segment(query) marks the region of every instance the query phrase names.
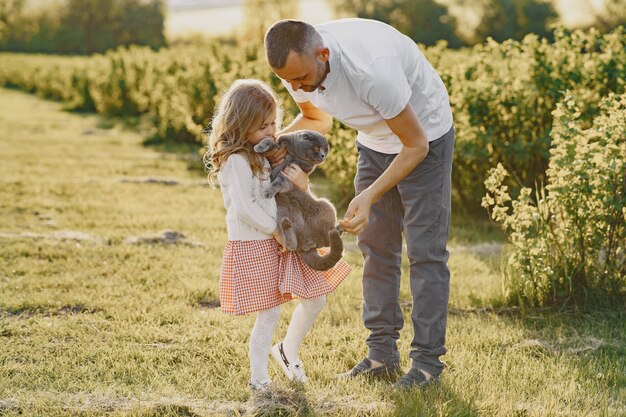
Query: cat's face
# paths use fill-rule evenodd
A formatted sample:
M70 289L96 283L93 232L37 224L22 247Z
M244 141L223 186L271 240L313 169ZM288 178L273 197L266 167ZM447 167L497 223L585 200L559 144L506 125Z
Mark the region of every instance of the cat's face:
M308 131L303 131L297 132L297 139L301 146L300 151L304 154L300 156L308 160L315 165L318 165L325 161L329 150L329 145L327 140L324 136L317 132L306 130Z

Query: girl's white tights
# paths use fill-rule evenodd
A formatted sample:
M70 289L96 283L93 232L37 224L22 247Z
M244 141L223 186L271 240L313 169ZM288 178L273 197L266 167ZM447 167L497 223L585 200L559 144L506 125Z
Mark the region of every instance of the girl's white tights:
M326 304L326 296L310 299L301 299L301 301L294 311L285 337L283 341L283 349L288 360L292 363L297 362L298 358L298 350L306 334L313 324L316 318Z
M275 327L280 317L280 309L279 306L259 312L250 336L250 344L249 349L250 357L251 381L262 383L269 381L268 372L268 359ZM295 362L298 358L298 350L305 336L326 303L326 297L322 296L314 299L301 299L292 316L283 345L284 350L288 360Z
M251 382L262 383L269 382L268 371L268 359L275 327L280 317L280 307L279 306L259 312L256 319L254 326L251 332L249 346L249 352L251 375Z

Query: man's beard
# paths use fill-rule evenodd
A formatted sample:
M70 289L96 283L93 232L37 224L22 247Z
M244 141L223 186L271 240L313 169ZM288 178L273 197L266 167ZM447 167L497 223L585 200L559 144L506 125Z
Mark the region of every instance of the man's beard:
M320 74L321 74L318 81L313 85L304 85L299 88L303 90L303 91L308 92L312 92L318 89L325 80L327 76L327 75L330 71L330 66L328 61L326 61L325 65L319 64L321 65L317 68L320 69Z

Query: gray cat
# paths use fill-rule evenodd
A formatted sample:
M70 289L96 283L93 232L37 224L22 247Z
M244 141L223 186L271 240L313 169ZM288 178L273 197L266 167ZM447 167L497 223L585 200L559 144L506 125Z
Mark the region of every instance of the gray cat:
M256 152L263 153L285 144L288 151L284 161L279 165L273 168L270 177L272 183L270 187L263 192L266 198L276 197L278 220L278 226L283 236L286 249L292 251L299 251L302 260L313 269L322 271L330 269L341 259L343 248L341 237L341 231L336 225L336 211L333 205L326 199L317 199L308 192L302 191L292 184L287 178L280 174L285 167L291 164L296 164L307 174L326 159L329 148L328 142L324 136L314 131L299 131L279 136L278 144L271 138L266 138L253 147ZM330 246L330 252L323 256L318 255L317 248Z

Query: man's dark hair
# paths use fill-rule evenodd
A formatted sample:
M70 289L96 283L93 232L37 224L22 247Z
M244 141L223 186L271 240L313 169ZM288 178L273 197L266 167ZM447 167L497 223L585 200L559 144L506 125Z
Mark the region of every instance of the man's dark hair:
M278 69L283 68L290 52L294 51L300 54L307 54L316 52L314 48L323 46L323 42L321 36L313 26L308 23L297 20L280 20L272 25L268 30L265 36L265 46L267 59L270 67Z

